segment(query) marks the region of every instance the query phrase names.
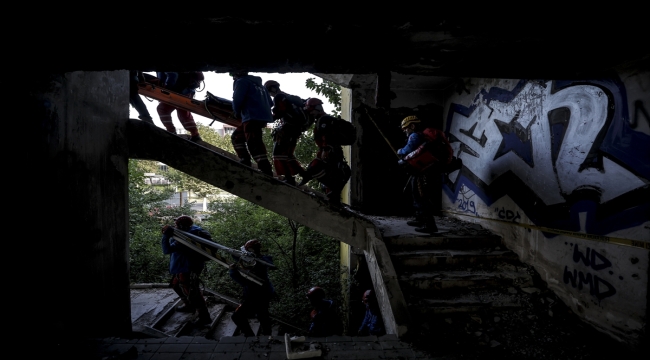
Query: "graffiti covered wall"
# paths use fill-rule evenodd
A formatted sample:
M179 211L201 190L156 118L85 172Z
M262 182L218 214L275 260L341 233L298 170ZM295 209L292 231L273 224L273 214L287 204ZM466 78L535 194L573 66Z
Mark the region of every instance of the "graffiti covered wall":
M650 73L630 75L616 74L604 79L548 81L472 79L469 91L451 96L445 107L445 129L457 157L462 159L464 167L445 177L443 209L454 216L476 222L502 235L507 245L519 254L522 260L534 266L548 284L576 313L598 328L623 341L637 342L647 322L648 252L650 245Z

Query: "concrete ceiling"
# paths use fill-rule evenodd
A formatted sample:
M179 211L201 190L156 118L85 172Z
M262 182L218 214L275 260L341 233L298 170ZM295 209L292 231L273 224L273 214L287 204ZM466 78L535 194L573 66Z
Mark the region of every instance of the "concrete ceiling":
M243 12L233 16L218 10L216 5L202 5L187 15L187 7L180 5L168 13L160 16L132 11L109 15L80 16L76 13L54 16L30 14L29 22L40 34L37 44L32 40L17 55L21 64L50 71L139 69L147 71L160 70L212 70L225 73L234 67L247 67L250 71L269 72L305 72L327 74L369 74L387 70L400 74L448 77L524 78L548 79L594 77L615 69L649 67L650 59L646 22L636 21L628 16L624 19L609 14L601 19L581 13L571 14L564 10L546 16L535 10L519 15L492 7L474 17L455 15L431 15L432 11L414 9L410 15L397 15L388 11L375 14L347 14L341 11L325 13L313 4L313 11L305 4L304 12L299 15L287 11L257 15Z

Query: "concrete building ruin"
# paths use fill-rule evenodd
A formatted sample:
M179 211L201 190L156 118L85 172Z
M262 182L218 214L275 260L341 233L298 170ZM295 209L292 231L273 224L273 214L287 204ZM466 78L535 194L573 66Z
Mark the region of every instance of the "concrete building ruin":
M261 72L310 72L345 86L343 117L358 125L358 142L350 148L352 175L349 192L349 204L368 214L397 215L409 209L400 196L403 179L392 160L392 154L374 125L354 110L361 105L390 109L377 123L385 134L395 129L405 110L416 111L437 121L450 136L456 154L465 166L445 179L441 194L443 210L452 216L478 223L502 236L523 262L533 265L559 297L589 324L621 341L637 345L647 340L650 219L650 54L636 22L599 27L578 17L562 28L523 27L513 31L512 24L490 19L386 15L367 17L314 15L307 20L264 16L225 16L208 8L202 16L181 23L206 36L187 53L156 51L135 40L130 32L143 26L139 18L102 16L89 18L43 16L27 19L47 35L46 41L19 54L29 79L20 93L30 140L21 154L20 179L48 173L51 180L28 194L29 200L40 204L40 228L57 232L57 239L37 240L42 249L30 263L39 274L53 274L44 284L45 293L52 294L54 311L29 317L48 321L59 336L78 334L117 335L129 332L127 164L129 158L154 158L280 213L285 206L300 207L305 225L336 236L360 252L371 253L383 245L373 237L363 219L329 213L315 201L276 186L261 175L249 173L215 155L207 155L190 143L175 143L171 135L155 131L128 117L128 68L149 71L168 69L226 72L238 66ZM295 46L281 49L269 34L291 34ZM186 33L167 32L164 39L171 44L188 44ZM409 325L400 318L401 304L394 304L394 333ZM87 43L72 36L81 28L93 37ZM333 227L310 215L323 212ZM177 151L173 156L164 150L169 143ZM385 301L398 301L387 293Z

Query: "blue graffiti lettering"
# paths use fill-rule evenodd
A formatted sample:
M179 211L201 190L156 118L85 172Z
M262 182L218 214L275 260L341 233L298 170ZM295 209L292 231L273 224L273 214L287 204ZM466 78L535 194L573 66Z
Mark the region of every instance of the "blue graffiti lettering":
M470 200L458 199L459 204L458 208L466 212L468 212L472 213L476 215L477 214L476 209L474 202Z

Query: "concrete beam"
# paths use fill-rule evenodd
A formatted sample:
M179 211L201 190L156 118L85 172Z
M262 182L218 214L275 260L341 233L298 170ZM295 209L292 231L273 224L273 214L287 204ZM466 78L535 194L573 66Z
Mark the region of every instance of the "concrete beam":
M369 228L365 230L368 240L368 248L364 252L375 291L380 308L387 334L393 334L400 336L406 334L410 320L410 315L407 308L406 302L400 287L397 275L392 264L390 256L384 242L377 237L373 228Z
M237 196L247 200L352 246L365 249L366 243L365 229L369 227L374 228L373 222L346 208L339 211L331 209L321 193L303 191L241 164L237 161L156 127L138 120L131 119L127 121L126 134L130 158L157 160Z

